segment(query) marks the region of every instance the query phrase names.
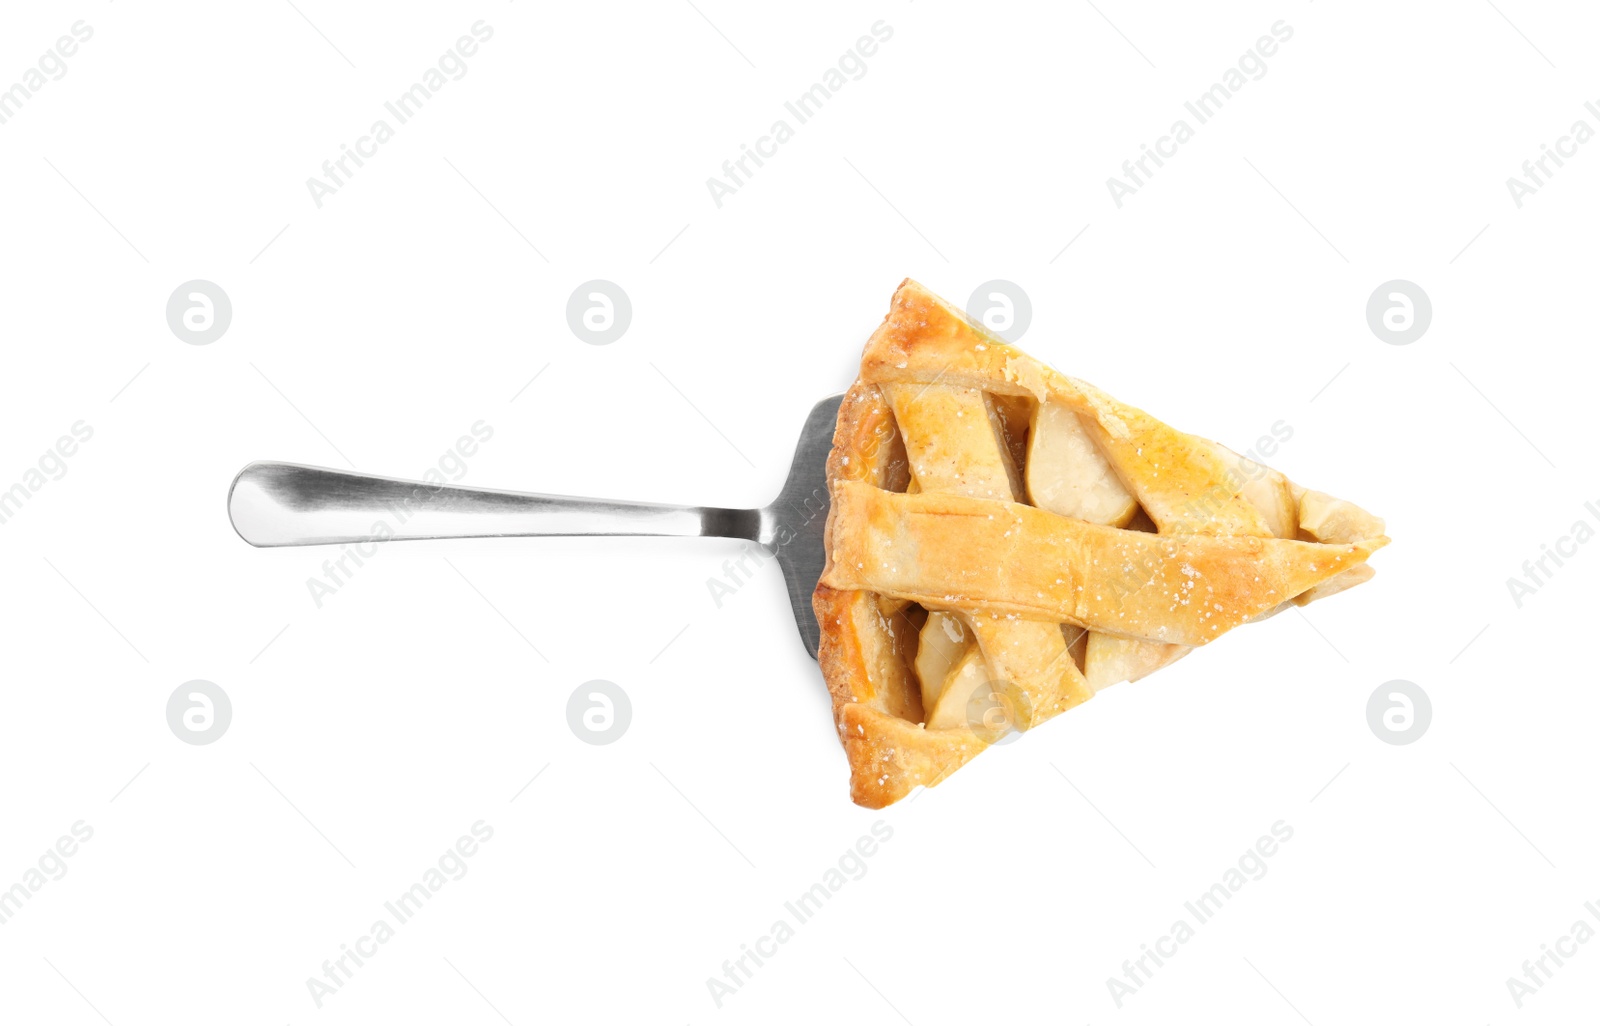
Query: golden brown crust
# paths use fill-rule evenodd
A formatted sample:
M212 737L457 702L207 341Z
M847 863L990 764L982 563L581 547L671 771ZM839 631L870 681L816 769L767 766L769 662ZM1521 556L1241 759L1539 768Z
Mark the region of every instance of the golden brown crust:
M935 731L883 713L865 704L853 703L844 707L840 721L845 750L852 769L851 792L853 802L868 808L882 808L906 796L916 785L935 786L978 754L988 745L972 731L961 727Z
M833 588L893 596L931 608L973 610L1028 620L1041 620L1160 642L1200 646L1365 560L1381 541L1334 545L1257 536L1169 535L1120 530L1057 516L1030 506L940 494L895 495L859 482L841 482L831 495L841 521L853 529L837 531L821 583Z
M831 505L825 533L826 565L813 599L821 630L820 662L852 773L852 798L875 809L944 779L994 740L975 721L952 727L948 701L963 702L974 678L956 673L923 682L913 667L923 610L936 611L986 676L970 701L1007 695L1012 725L1025 730L1090 697L1098 688L1152 672L1239 625L1367 580L1366 557L1387 542L1381 521L1351 504L1305 489L1215 443L1185 433L1045 366L984 331L913 281L905 281L866 347L858 380L843 399L827 468ZM1021 464L1029 413L1046 405L1072 411L1083 428L1073 444L1093 452L1098 484L1036 467L1050 482L1100 487L1113 501L1061 507L1071 518L1029 505ZM1128 502L1139 508L1129 524Z
M841 730L839 715L846 704L873 703L882 711L899 714L910 709L913 694L920 712L920 695L894 645L893 625L885 623L881 608L868 592L839 591L820 585L813 595L813 608L821 629L818 659L833 700L836 726ZM898 462L903 473L903 456L891 412L876 386L857 381L843 399L826 471L831 491L845 481L857 481L877 487L890 485ZM824 533L824 550L830 550L836 522L831 506Z

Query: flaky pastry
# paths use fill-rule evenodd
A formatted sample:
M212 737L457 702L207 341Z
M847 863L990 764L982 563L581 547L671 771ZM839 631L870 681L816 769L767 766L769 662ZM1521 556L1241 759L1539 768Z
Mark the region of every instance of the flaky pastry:
M934 786L1012 730L1029 730L1113 684L1143 677L1244 623L1369 580L1368 555L1388 542L1381 520L1342 500L1297 486L1279 473L1208 440L1183 433L1033 359L975 324L917 283L907 280L865 348L859 379L843 399L827 470L831 504L825 537L826 565L812 601L822 631L819 659L851 770L851 798L863 807L884 808L920 785Z

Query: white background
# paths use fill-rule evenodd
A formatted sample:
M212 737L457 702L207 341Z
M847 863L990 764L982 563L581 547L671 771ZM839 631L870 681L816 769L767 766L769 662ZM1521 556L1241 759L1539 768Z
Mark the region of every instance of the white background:
M5 649L0 887L10 887L78 819L95 834L0 932L0 1019L19 1022L951 1022L1570 1022L1600 997L1600 943L1583 946L1519 1011L1505 985L1600 899L1593 803L1596 694L1591 647L1600 546L1586 546L1518 609L1505 583L1600 500L1591 451L1596 144L1584 148L1518 209L1504 182L1600 99L1594 12L1552 2L1162 4L828 3L768 9L716 0L621 5L80 3L8 5L0 35L0 85L15 81L80 18L95 35L0 131L4 373L0 380L0 489L10 487L78 419L95 435L0 531ZM493 426L467 484L748 507L776 494L805 411L852 380L861 345L908 274L960 304L980 281L1014 280L1034 304L1023 349L1181 427L1245 450L1278 419L1294 428L1274 466L1386 517L1393 538L1370 585L1237 633L1148 680L1118 687L883 814L855 808L816 665L801 651L775 564L716 608L705 584L739 548L723 541L544 540L410 544L386 549L318 609L306 589L330 551L249 549L226 522L224 491L245 462L270 458L418 477L479 419ZM305 185L480 18L495 30L468 66L319 210ZM894 38L720 210L704 184L881 18ZM1294 38L1120 210L1104 185L1281 18ZM494 838L319 1011L306 986L479 819ZM1293 840L1119 1010L1106 986L1279 819ZM880 818L894 837L719 1010L706 986ZM621 283L635 312L621 341L596 348L567 329L566 297L592 277ZM1386 745L1367 725L1368 696L1391 679L1413 680L1432 697L1433 726L1413 745ZM1395 277L1424 287L1435 313L1420 342L1388 346L1366 325L1367 296ZM234 321L217 343L187 346L166 325L167 296L195 277L226 289ZM589 746L567 727L567 696L597 677L626 689L634 722L617 744ZM212 745L186 745L167 727L167 696L200 677L232 697L233 725Z

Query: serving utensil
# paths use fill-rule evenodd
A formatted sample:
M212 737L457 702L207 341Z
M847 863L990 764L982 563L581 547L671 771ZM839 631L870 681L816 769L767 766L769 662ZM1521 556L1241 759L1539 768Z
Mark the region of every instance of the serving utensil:
M786 482L773 503L757 509L682 506L440 485L281 462L253 462L241 470L230 487L227 510L234 528L246 542L259 547L327 545L371 542L374 521L383 520L394 530L384 541L535 536L702 536L751 540L777 558L805 649L816 658L820 635L810 599L824 566L823 531L829 507L825 468L842 394L817 402L805 421Z

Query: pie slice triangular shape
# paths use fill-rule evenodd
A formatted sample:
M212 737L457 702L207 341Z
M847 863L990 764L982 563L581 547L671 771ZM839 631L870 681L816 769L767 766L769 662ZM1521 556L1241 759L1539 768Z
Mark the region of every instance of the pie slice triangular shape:
M1373 576L1366 558L1388 542L1382 521L1353 504L1298 486L1279 473L1207 440L1184 433L1040 363L981 328L917 283L906 280L865 349L859 378L843 400L827 470L831 502L825 539L826 565L813 600L822 635L819 659L851 770L851 798L863 807L884 808L920 785L934 786L1012 729L1027 730L1117 683L1146 676L1246 622L1344 590Z

